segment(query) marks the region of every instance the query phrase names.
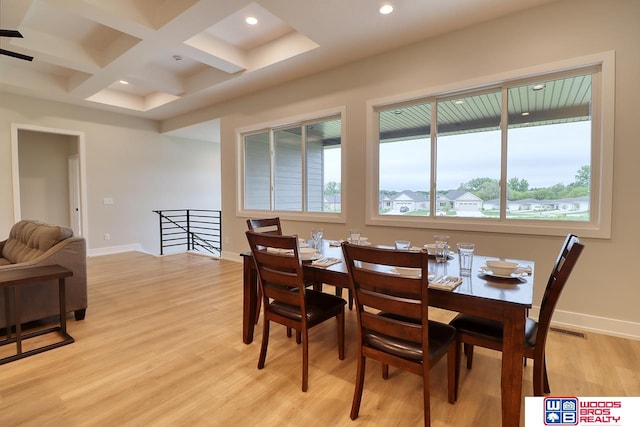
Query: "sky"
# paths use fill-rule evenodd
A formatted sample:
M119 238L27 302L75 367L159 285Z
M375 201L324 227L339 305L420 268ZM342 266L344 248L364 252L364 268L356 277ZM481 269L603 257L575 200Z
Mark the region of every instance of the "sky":
M508 157L507 170L508 178L515 177L528 180L530 188L544 188L560 183L566 185L574 182L577 171L584 165L590 165L591 140L590 135L590 121L564 124L530 127L509 130L508 139ZM439 190L457 189L461 183L477 178L487 177L499 179L500 163L500 131L455 135L438 139L438 155L437 186ZM423 139L382 145L380 156L381 169L380 180L382 190L429 190L429 169L424 166L429 164L429 141ZM337 159L340 150L327 150L325 161L325 178L327 182L332 181L340 182L340 163Z

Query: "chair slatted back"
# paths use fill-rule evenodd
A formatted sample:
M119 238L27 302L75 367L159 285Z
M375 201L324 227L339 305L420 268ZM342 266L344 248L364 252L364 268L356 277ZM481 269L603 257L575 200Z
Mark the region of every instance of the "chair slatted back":
M382 334L417 343L428 343L428 328L422 326L427 325L428 317L427 285L428 263L428 255L426 251L414 252L353 245L345 242L342 247L351 282L354 288L359 327L363 330L374 331ZM388 272L393 266L420 269L420 276L404 276ZM420 323L402 321L402 318L423 319ZM378 316L377 312L384 312L391 316Z
M253 219L247 219L248 230L252 231L274 235L283 235L279 217L273 217L275 218Z
M547 332L550 326L551 319L561 293L574 267L584 248L584 245L580 243L579 238L569 233L557 258L547 283L541 304L540 312L538 320L538 328L536 340L536 347L544 348Z

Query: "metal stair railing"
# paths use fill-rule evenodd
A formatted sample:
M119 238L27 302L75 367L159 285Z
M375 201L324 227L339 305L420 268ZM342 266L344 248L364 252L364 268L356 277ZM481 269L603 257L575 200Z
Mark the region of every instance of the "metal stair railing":
M221 211L215 210L182 209L180 210L153 210L159 215L160 235L160 255L164 255L166 249L184 246L186 251L195 251L213 255L220 257L222 249Z

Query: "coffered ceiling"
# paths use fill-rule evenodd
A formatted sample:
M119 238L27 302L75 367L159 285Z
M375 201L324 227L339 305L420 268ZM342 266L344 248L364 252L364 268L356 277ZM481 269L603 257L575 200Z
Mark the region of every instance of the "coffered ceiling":
M387 2L365 0L0 0L0 28L20 31L24 38L0 38L0 48L33 56L32 62L0 55L0 90L159 120L165 119L298 78L404 45L555 0L391 0ZM381 15L378 10L386 2L396 9L390 15ZM248 25L244 19L250 16L257 18L257 25Z

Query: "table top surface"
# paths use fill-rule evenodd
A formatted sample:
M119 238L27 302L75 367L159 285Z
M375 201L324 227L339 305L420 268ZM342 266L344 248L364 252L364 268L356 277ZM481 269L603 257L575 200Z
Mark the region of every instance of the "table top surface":
M3 270L0 270L0 286L13 286L31 282L35 280L42 280L55 279L72 276L73 274L71 270L59 265L47 265L43 266L39 266L27 267Z
M436 276L445 275L462 277L462 283L452 291L432 289L436 292L451 292L472 297L503 302L531 307L533 299L534 267L534 261L506 258L474 254L472 270L470 276L462 276L460 272L458 256L452 253L446 263L436 263L434 258L429 257L429 272ZM492 276L481 271L480 267L484 266L486 261L498 259L517 262L520 267L530 267L531 273L522 275L517 278L506 279ZM325 257L334 257L343 261L328 267L313 266L310 261L303 261L304 268L321 269L330 274L347 275L347 268L343 260L342 248L338 246L332 246L329 240L324 240L321 255ZM251 255L249 251L241 255ZM386 245L379 247L391 248Z

